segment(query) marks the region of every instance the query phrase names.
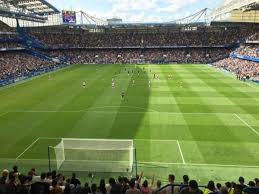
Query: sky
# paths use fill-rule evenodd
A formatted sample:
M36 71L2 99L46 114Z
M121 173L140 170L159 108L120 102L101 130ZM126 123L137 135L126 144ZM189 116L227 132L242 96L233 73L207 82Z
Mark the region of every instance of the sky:
M173 21L177 19L185 17L200 10L204 8L208 8L213 9L219 6L222 0L46 0L60 10L66 10L83 11L93 16L101 19L116 18L121 18L125 22L166 22Z

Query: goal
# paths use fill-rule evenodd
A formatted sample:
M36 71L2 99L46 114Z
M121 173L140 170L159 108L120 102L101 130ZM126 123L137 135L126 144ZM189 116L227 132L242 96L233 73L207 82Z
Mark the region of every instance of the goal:
M104 139L92 139L62 138L59 144L53 147L54 151L57 170L64 171L77 171L100 172L132 172L133 165L134 161L134 151L133 140L126 140Z

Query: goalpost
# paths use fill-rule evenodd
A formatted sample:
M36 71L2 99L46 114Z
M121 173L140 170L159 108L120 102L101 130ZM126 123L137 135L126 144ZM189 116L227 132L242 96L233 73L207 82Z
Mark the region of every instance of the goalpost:
M105 139L88 139L66 138L62 138L59 144L53 147L51 147L54 151L55 155L55 159L57 170L64 171L77 171L100 172L132 172L135 155L135 151L133 143L133 140L127 140ZM50 163L50 157L49 160Z

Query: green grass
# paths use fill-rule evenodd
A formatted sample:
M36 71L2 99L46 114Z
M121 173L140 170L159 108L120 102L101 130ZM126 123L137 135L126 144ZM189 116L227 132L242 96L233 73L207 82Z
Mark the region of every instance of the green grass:
M258 176L259 164L259 87L251 84L238 81L232 76L206 65L138 65L135 69L134 65L77 65L51 74L51 81L47 75L10 87L0 90L0 125L1 133L0 168L9 168L14 164L19 164L25 171L34 166L40 170L48 170L47 153L47 147L57 145L62 137L71 138L94 138L133 139L136 148L139 171L143 170L147 179L154 173L158 179L165 180L169 173L176 174L178 182L183 174L187 174L203 183L211 179L222 182L228 180L236 180L241 175L251 179ZM115 76L116 88L111 88L111 78ZM121 100L120 91L126 91L126 100ZM134 70L135 74L128 75L125 69ZM152 79L155 72L161 79ZM81 87L83 80L87 82L86 88ZM152 87L148 87L148 80L152 80ZM167 79L168 74L173 74L173 79ZM111 174L103 174L99 176L111 176ZM134 78L135 86L131 83ZM142 73L144 66L146 73ZM116 74L121 70L120 75Z

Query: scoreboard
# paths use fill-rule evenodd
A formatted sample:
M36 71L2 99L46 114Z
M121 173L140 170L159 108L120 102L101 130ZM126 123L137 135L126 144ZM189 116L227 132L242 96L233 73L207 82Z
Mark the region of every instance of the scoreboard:
M64 10L62 11L63 23L68 24L76 24L76 12L74 11L70 11Z

